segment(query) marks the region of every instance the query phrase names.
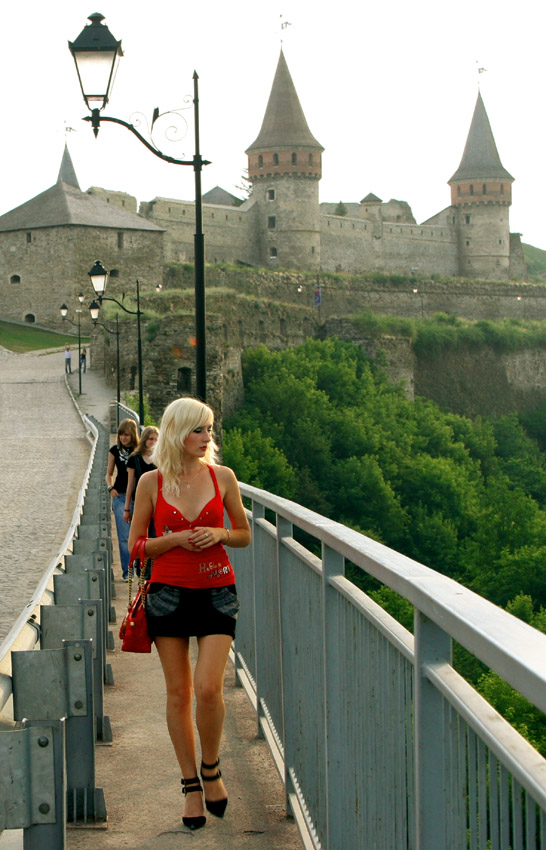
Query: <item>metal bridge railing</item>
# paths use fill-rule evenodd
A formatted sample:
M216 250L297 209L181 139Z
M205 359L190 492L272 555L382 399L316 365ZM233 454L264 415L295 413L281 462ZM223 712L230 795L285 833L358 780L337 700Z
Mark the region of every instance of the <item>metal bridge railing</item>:
M354 531L291 502L244 484L242 494L251 502L253 545L247 549L231 550L242 604L234 655L237 675L257 710L259 731L266 737L286 787L287 811L295 817L306 848L381 850L546 850L546 761L452 668L451 641L460 643L542 711L546 711L546 636L446 577ZM415 606L414 636L344 576L347 560L397 592Z

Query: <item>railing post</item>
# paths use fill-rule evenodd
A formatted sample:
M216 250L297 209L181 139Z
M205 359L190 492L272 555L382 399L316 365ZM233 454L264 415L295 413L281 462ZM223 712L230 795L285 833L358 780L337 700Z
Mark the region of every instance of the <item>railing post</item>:
M259 586L262 579L263 552L261 550L261 534L257 533L256 520L265 516L265 507L254 500L252 506L252 516L253 584L253 597L254 615L253 626L254 634L255 670L257 717L257 738L264 738L262 723L264 717L260 699L260 672L259 668L261 659L259 632L259 625L262 621L261 614L261 602L263 595L259 590Z
M449 850L447 843L447 808L450 804L446 785L447 731L444 726L443 697L426 676L428 665L443 662L451 663L451 637L416 609L415 616L415 720L416 816L417 850Z
M346 695L341 692L340 665L342 661L342 652L339 641L340 634L339 609L335 603L337 594L330 585L330 577L344 575L344 557L338 552L323 544L322 549L322 581L323 585L322 606L322 630L324 677L325 694L316 696L323 699L325 722L325 729L326 823L326 842L325 850L337 850L341 845L343 811L345 810L344 799L343 767L340 762L340 754L343 750L340 739L340 726L339 719L346 707Z
M284 602L285 594L290 594L290 578L287 572L286 561L282 539L286 537L292 537L293 527L291 522L277 514L277 556L279 591L279 600L278 613L280 625L281 647L282 717L282 729L278 731L283 743L284 758L285 804L287 813L291 813L290 796L293 792L290 768L294 765L295 759L294 753L297 736L298 722L294 710L297 700L293 690L298 688L299 683L285 679L285 653L292 651L291 642L285 638L290 632L290 623L285 622L286 606Z

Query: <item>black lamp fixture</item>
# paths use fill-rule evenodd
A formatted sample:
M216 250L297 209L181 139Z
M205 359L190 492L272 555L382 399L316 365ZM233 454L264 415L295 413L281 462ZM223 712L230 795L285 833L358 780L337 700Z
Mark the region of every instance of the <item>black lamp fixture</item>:
M69 48L74 60L82 93L86 104L90 110L102 110L108 102L111 89L120 59L123 55L121 47L121 41L117 41L111 33L106 25L102 24L104 17L99 13L94 13L88 17L92 24L86 26L74 42L69 42ZM93 125L95 137L98 135L98 126Z
M140 295L140 288L138 278L136 282L136 297L137 307L136 311L131 310L115 298L104 296L108 274L100 260L96 260L88 275L91 280L97 299L92 301L89 307L90 314L94 324L96 325L103 300L111 301L127 313L137 317L137 355L139 390L139 411L140 427L144 428L144 407L142 353ZM119 404L119 354L118 356L118 406Z
M118 118L103 115L102 111L109 100L118 62L123 55L121 41L117 41L103 22L104 18L99 12L89 16L90 24L86 25L74 42L69 42L69 49L74 59L84 100L91 113L83 119L90 121L96 138L102 122L116 123L128 129L156 156L169 163L193 167L195 182L195 227L194 242L196 394L202 401L206 401L206 344L204 240L202 218L201 172L203 166L209 164L208 160L203 160L200 153L198 76L195 70L193 76L193 92L195 153L191 160L180 160L167 155L158 148L153 141L148 141L133 124ZM151 124L152 131L158 119L165 115L182 117L179 109L160 114L157 108L153 112Z

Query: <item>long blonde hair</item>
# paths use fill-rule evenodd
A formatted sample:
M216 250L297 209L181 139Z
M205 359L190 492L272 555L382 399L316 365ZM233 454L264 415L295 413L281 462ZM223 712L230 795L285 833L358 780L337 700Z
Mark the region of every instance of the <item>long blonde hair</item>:
M214 422L214 413L209 406L196 399L188 397L184 397L175 400L168 405L164 412L161 420L158 441L155 447L153 461L163 476L163 488L175 493L178 497L180 492L179 477L183 470L183 450L185 441L191 432L198 428ZM215 463L217 451L217 445L212 439L208 444L203 460L207 463Z

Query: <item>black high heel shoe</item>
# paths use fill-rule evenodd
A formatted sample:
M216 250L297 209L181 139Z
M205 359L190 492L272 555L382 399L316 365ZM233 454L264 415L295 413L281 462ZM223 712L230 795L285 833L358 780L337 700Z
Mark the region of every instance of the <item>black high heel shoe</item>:
M208 801L205 794L205 804L208 811L216 817L223 818L228 803L228 799L227 797L214 801ZM210 770L219 767L220 759L218 758L215 763L211 765L201 762L201 779L205 782L215 781L221 777L221 772L219 768L214 776L203 776L203 768Z
M203 792L203 789L198 777L187 779L181 778L182 792L185 797L188 793L197 792ZM182 820L185 826L194 831L203 827L206 822L206 818L203 814L202 816L189 817L183 816Z

